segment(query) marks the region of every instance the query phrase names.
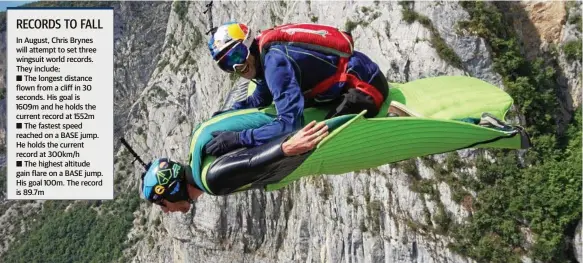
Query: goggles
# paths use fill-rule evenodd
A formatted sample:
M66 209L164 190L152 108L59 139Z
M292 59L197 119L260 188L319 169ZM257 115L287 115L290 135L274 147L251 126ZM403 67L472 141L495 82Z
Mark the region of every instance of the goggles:
M245 63L249 56L249 50L247 46L242 42L238 41L232 48L228 49L229 50L216 61L220 69L224 71L229 73L238 72L244 71L246 67Z

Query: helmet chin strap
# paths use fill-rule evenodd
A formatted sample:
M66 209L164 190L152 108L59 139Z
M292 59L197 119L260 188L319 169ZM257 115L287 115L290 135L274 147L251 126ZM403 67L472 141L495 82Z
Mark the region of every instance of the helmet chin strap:
M189 201L187 202L192 203L192 199L191 199L189 194L188 191L187 184L184 184L181 188L177 194L179 196L178 200L185 201Z
M239 72L235 71L234 74L238 75L239 77L243 77L244 78L244 76L242 76ZM249 80L257 85L260 85L253 79L249 79Z
M253 79L250 79L248 80L256 84L256 85L260 85ZM239 75L237 76L244 77L242 75L237 72L234 72L234 74Z
M257 74L257 59L254 55L253 57L255 60L254 66L255 68L256 76ZM237 76L243 77L238 71L234 71L234 74L239 75ZM257 82L253 79L249 79L249 80L257 85L259 85L258 82ZM250 67L249 65L246 67Z

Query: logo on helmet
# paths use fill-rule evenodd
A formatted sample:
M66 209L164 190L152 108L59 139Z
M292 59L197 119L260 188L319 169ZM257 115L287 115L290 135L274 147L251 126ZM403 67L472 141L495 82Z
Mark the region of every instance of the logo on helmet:
M178 175L181 169L181 166L178 164L174 164L172 168L173 172L172 178L176 178Z
M248 32L248 28L243 24L232 24L227 27L228 35L229 35L231 39L238 40L245 40L246 37Z
M234 39L230 36L227 28L223 27L218 30L213 36L212 47L213 51L216 52L220 51L226 44L233 40Z
M174 188L170 194L171 195L173 195L180 191L180 182L176 182L176 184Z
M169 183L169 182L172 177L168 177L166 172L170 170L168 169L164 169L166 170L161 170L156 173L157 177L158 177L158 181L161 185L165 185Z
M216 32L214 33L212 38L210 42L209 42L212 49L213 53L216 53L222 50L222 49L233 41L244 41L249 32L249 30L247 26L243 24L237 23L228 23L218 28Z
M158 185L154 188L154 192L159 195L162 195L164 193L165 189L163 186L159 185Z

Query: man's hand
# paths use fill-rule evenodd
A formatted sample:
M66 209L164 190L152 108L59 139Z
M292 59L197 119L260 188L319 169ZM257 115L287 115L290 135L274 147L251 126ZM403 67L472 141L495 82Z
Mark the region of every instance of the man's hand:
M239 133L235 132L227 131L216 131L211 133L214 138L206 144L205 148L205 152L210 155L219 156L236 149L242 147L239 138Z
M286 156L290 156L302 154L307 152L311 150L321 141L328 135L328 128L326 124L322 122L316 124L316 121L312 121L288 140L282 144L282 150Z

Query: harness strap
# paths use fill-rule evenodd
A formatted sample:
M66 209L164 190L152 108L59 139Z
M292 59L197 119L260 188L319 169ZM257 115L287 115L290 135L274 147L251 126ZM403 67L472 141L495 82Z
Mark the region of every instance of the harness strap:
M308 91L305 95L309 97L310 98L312 98L324 92L335 83L342 80L343 76L347 69L348 63L348 58L344 57L340 57L338 63L337 70L335 74L329 77L318 84L312 89Z
M349 84L349 88L355 88L361 91L366 94L370 95L373 99L377 108L380 108L384 100L382 94L373 86L366 82L359 79L354 75L346 73L348 64L348 57L340 57L338 64L337 70L335 74L329 77L318 84L312 89L308 91L305 95L309 98L313 98L318 95L323 93L329 88L336 83L341 82L345 82Z
M359 79L354 75L350 74L344 74L347 78L347 82L353 87L372 97L377 109L380 109L384 100L383 96L377 88L366 82Z

